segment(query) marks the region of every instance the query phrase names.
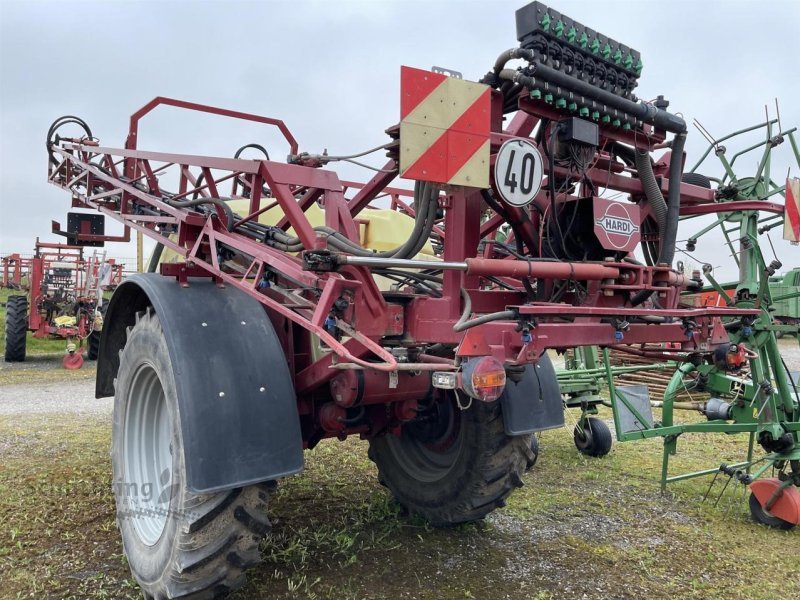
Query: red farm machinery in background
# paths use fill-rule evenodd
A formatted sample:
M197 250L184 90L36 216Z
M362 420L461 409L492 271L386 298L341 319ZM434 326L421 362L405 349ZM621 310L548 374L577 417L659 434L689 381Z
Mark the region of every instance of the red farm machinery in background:
M6 327L4 357L6 362L25 361L28 330L34 338L47 339L58 338L67 340L62 366L69 369L79 369L83 363L82 351L85 343L89 359L96 360L98 353L103 310L103 291L113 289L122 282L124 266L104 257L106 253L95 250L91 256L84 257L84 246L42 242L37 239L33 258L20 259L18 255L10 255L8 263L13 269L10 279L14 284L13 289L27 290L27 295L9 295L6 305Z
M13 253L0 258L0 265L2 265L2 278L0 281L0 288L5 288L13 290L25 290L28 286L32 261L31 256L23 256L18 253Z
M302 470L304 453L325 438L363 437L382 481L404 507L439 527L476 520L501 506L536 460L533 432L563 425L563 406L556 375L545 350L597 345L649 348L672 342L703 364L731 351L731 336L770 332L770 315L759 305L687 307L680 292L700 289L703 282L672 269L679 217L719 213L723 201L709 188L682 181L686 126L663 99L644 103L633 94L642 66L637 52L535 2L517 11L518 47L502 53L480 83L466 82L454 73L402 68L401 123L386 129L385 162L365 185L342 182L329 165L367 154L341 156L304 152L282 120L160 97L133 113L124 147L103 146L83 120L69 116L55 122L48 133L49 182L69 193L74 207L94 211L123 224L122 235L108 236L92 227L68 227L67 236L75 244L129 241L132 229L158 242L150 273L133 275L118 287L109 304L99 350L96 396L115 395L112 464L120 489L159 483L172 492L151 499L117 493L118 520L130 568L146 594L161 598L232 589L240 584L243 569L258 561L258 538L270 529L265 513L270 481ZM203 156L149 151L139 147L139 123L151 110L165 106L276 127L284 138L288 161ZM795 484L800 484L797 406L778 375L778 391L761 397L762 413L741 431L757 431L763 448L786 457L788 485L781 486L784 523L794 519ZM766 200L736 206L782 215L784 206ZM376 233L386 222L398 243L388 245ZM388 186L399 176L413 181L413 191ZM64 125L83 130L78 137L60 137ZM387 195L396 211L376 206ZM767 360L760 372L783 368ZM634 248L642 247L644 263L633 258Z

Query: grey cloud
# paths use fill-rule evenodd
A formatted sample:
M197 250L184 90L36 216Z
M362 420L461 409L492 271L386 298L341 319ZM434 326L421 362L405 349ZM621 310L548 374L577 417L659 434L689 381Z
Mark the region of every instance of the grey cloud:
M413 2L20 2L0 1L0 253L31 250L35 236L49 237L50 219L65 220L69 196L45 182L44 134L51 121L62 114L76 114L86 119L106 145L123 145L129 114L158 94L279 117L286 121L305 150L349 153L384 142L383 130L398 119L399 67L403 64L426 68L435 64L461 70L468 79L477 79L488 70L499 52L516 44L514 11L525 2L446 2L430 0ZM762 120L764 104L780 98L784 126L800 125L800 90L788 52L800 21L800 2L573 2L552 0L553 7L641 50L645 66L639 95L647 99L663 93L688 120L696 117L716 136ZM279 156L285 149L265 130L164 110L142 124L142 146L159 150L228 155L242 143L265 140ZM720 277L733 278L736 272L717 237L698 247L697 256L722 267ZM800 264L800 250L780 240L777 232L773 235L785 266ZM692 129L687 146L690 162L704 150L704 139ZM787 144L777 153L773 173L782 179L790 160ZM344 179L367 179L370 174L349 166L338 170ZM118 256L133 256L133 250L117 244L108 250ZM754 170L754 158L743 162L743 171ZM709 162L711 175L720 173L717 163ZM700 225L680 231L683 238Z

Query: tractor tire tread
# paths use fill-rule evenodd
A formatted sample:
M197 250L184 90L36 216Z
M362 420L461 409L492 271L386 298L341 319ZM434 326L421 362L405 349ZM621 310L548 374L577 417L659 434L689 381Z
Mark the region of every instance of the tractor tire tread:
M425 518L432 526L447 527L482 519L492 511L505 505L505 500L513 490L523 485L522 477L531 462L530 436L506 436L500 402L486 403L475 402L471 408L463 412L462 419L472 421L469 426L476 428L476 446L471 448L470 467L459 481L450 481L441 502L437 504L413 498L414 490L410 490L399 481L397 475L398 467L391 458L391 451L387 449L381 437L371 441L368 456L378 467L378 480L388 488L398 502L411 514Z
M28 296L18 295L8 297L6 304L6 311L5 334L4 357L5 362L23 362L26 357L26 347L28 327Z

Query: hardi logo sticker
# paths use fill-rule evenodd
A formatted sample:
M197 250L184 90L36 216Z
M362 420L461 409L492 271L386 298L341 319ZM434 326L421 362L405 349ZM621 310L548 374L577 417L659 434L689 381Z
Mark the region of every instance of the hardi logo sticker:
M640 243L640 216L638 206L611 201L600 198L594 198L594 220L595 224L594 231L603 248L610 250L630 252Z

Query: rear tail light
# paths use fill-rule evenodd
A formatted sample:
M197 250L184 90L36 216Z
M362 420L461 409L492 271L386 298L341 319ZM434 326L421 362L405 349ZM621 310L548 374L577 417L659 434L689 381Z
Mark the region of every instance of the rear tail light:
M491 402L498 399L504 390L506 382L506 374L502 363L493 357L481 357L465 361L462 366L462 386L465 392L473 398L487 402Z

